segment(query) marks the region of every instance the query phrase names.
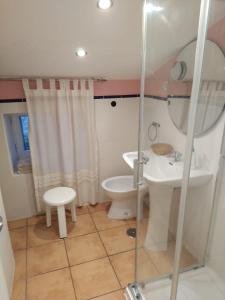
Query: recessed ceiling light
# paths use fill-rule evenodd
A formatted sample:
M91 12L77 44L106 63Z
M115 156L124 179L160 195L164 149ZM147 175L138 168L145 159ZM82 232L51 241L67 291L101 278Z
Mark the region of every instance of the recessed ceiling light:
M97 5L100 9L105 10L109 9L111 6L112 8L113 2L112 0L98 0L98 4Z
M79 57L83 57L87 55L87 52L84 50L86 49L80 48L78 50L77 48L76 55Z

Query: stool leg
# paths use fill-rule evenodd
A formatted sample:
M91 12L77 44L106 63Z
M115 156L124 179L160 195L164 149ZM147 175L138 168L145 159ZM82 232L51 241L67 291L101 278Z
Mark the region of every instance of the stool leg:
M46 226L49 227L51 226L51 207L46 205Z
M71 210L72 222L76 222L76 218L77 220L76 215L76 209L74 200L71 204L71 209L70 207Z
M59 232L60 238L64 238L67 237L67 231L66 222L65 211L65 207L63 206L57 206L58 220L59 228Z

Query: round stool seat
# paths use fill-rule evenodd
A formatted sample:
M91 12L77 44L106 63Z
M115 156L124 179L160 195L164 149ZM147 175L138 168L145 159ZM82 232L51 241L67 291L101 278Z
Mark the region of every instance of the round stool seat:
M45 192L43 196L44 201L47 205L54 206L60 206L65 205L71 202L75 199L76 195L76 193L72 188L66 187L56 187Z

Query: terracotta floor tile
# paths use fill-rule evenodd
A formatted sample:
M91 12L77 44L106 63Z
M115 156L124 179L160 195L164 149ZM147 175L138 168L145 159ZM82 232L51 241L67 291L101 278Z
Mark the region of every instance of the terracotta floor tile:
M26 250L16 250L18 251L14 251L15 263L15 270L14 281L23 280L27 279L26 278Z
M134 282L135 260L135 251L133 250L131 251L130 251L110 256L110 259L118 277L123 288L127 286L130 283ZM153 264L147 256L143 253L142 258L139 262L139 270L141 271L139 275L139 280L141 281L145 279L150 279L155 277L159 274L158 273Z
M64 268L68 266L68 262L65 248L64 241L57 241L59 242L55 242L28 249L27 254L27 276L30 277L37 275Z
M125 300L125 297L122 291L117 291L115 292L101 296L93 299L94 300Z
M20 220L9 221L8 224L9 230L15 229L27 226L27 219L18 219Z
M139 225L139 232L137 232L137 233L139 237L138 241L138 245L139 247L143 247L145 242L148 226L148 219L144 219L146 218L142 219Z
M173 261L173 257L170 255L173 254L168 251L153 251L145 249L146 252L149 256L152 261L156 267L160 275L163 275L171 272L172 271Z
M93 218L95 223L98 230L103 230L116 227L122 226L127 224L125 220L119 220L111 219L107 216L107 212L103 210L93 213L92 216Z
M69 269L67 268L60 270L56 271L29 278L27 282L27 300L76 300L75 296L72 282ZM21 299L16 299L19 300Z
M29 218L28 217L27 223L28 221L28 226L31 226L39 224L44 224L42 223L46 224L46 216L44 215L36 215L38 216L33 216Z
M10 231L11 240L12 242L12 246L14 250L21 250L26 249L27 245L27 227L21 227L23 228L14 229Z
M131 251L122 253L111 256L110 255L110 260L118 277L120 281L120 283L123 288L127 286L130 283L134 282L135 260L135 251L133 250Z
M121 227L118 227L102 231L99 232L100 236L107 251L108 255L112 255L121 252L127 251L135 248L135 239L132 238L127 235L127 229L130 227L124 226Z
M85 206L77 207L76 208L76 214L79 215L85 214L89 213L88 205Z
M102 243L97 233L92 234L76 237L69 239L65 240L66 248L69 260L70 266L74 265L105 257L107 255Z
M11 300L26 300L26 280L24 279L20 280L14 280L12 295Z
M133 227L136 228L136 218L131 218L133 219L128 219L127 222L129 227Z
M77 216L77 221L74 223L70 221L71 222L67 222L68 226L67 225L68 235L69 238L73 237L87 234L91 233L96 232L96 229L92 220L89 214L83 214L85 215L81 215Z
M156 267L156 266L143 248L139 248L138 250L137 259L138 268L137 269L137 273L138 281L147 281L154 278L158 277L160 275Z
M54 223L51 227L47 228L45 223L37 223L37 224L32 226L28 226L28 248L37 246L52 242L58 240L59 240L58 228Z
M25 300L26 298L26 250L18 250L14 252L15 260L15 271L13 287L12 296L11 300Z
M111 202L108 201L108 202L97 203L96 205L89 205L88 208L90 213L94 213L99 211L103 211L101 210L108 212L109 208L110 208Z
M183 246L181 256L180 267L183 268L191 265L197 263L197 261L195 257L188 251ZM168 254L170 257L172 264L174 263L175 247L175 241L168 243Z
M108 258L104 258L75 266L71 268L71 269L77 297L78 300L85 300L93 298L120 289L119 283L113 270Z

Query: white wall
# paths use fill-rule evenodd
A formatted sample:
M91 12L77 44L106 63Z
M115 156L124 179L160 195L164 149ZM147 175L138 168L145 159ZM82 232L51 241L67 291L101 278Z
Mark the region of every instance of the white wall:
M101 181L109 177L122 175L131 174L131 171L127 164L123 160L121 155L125 152L137 150L138 142L138 99L134 98L129 99L116 99L96 100L96 119L99 142L100 168L100 179ZM116 100L117 104L114 108L109 104L114 100ZM101 192L101 200L105 199L104 198Z
M212 235L211 245L209 253L209 260L208 264L219 276L223 282L223 286L225 286L225 161L223 161L223 165L221 165L221 182L218 187L218 191L216 199L216 205Z
M215 180L218 164L221 141L225 116L223 116L215 127L205 135L199 138L196 138L194 142L196 154L199 162L200 162L210 170L212 170L213 178L209 184L199 187L189 189L184 232L184 244L189 251L198 258L202 259L205 248L208 228L213 198ZM186 137L177 130L170 118L168 111L168 103L165 101L150 99L146 99L144 106L144 121L145 135L144 139L145 143L145 149L149 148L151 143L148 141L147 132L148 125L153 121L156 121L160 123L159 135L157 141L160 142L170 143L174 148L174 149L184 153ZM173 200L171 216L171 230L174 234L176 232L177 210L179 203L179 191L176 192Z
M120 99L96 100L96 123L99 142L100 168L100 183L103 179L114 176L129 174L131 172L129 168L122 158L122 154L127 151L132 151L137 150L138 128L138 99L134 98L128 99ZM1 144L0 153L0 181L8 220L17 219L31 216L36 213L33 187L32 174L22 174L18 175L13 173L8 148L2 117L3 113L25 113L27 110L25 103L11 103L9 104L0 104L0 112L1 116L0 129L0 140ZM115 108L109 104L114 100L118 103ZM101 188L100 201L106 200L103 195Z

